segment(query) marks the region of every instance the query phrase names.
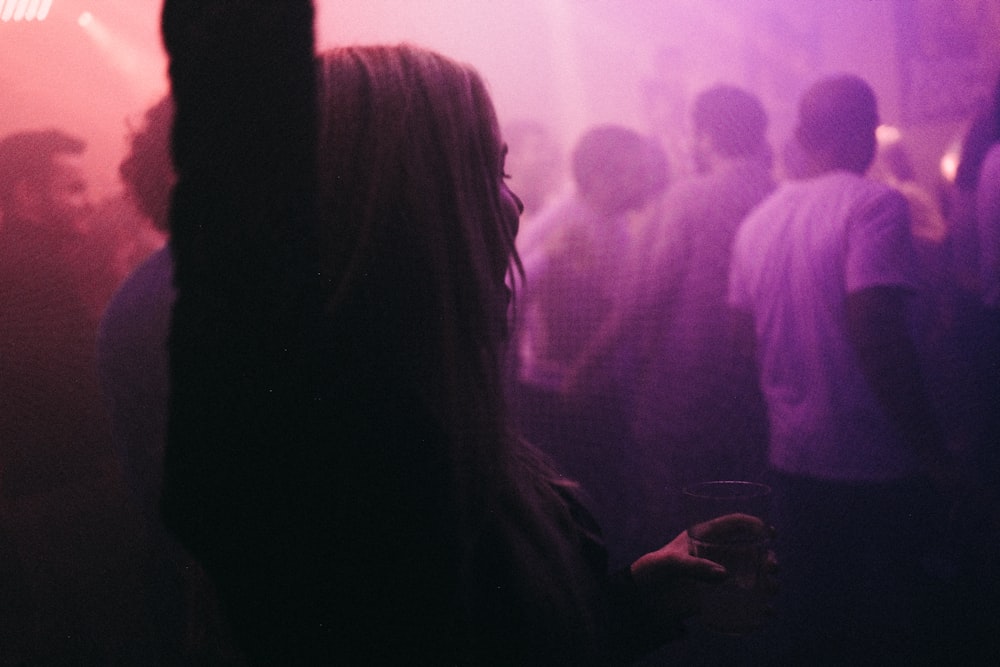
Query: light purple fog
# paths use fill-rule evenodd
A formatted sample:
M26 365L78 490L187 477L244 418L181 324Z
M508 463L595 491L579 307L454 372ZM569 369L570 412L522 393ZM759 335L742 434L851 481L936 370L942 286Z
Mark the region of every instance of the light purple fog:
M1000 34L1000 11L993 3L940 1L904 3L916 7L917 20L899 18L894 0L846 0L837 4L771 0L733 3L726 0L591 0L511 0L501 3L454 0L371 0L364 2L324 0L317 3L319 44L413 41L475 65L489 81L502 122L531 118L550 124L567 147L590 124L612 121L682 142L687 102L701 89L718 81L743 85L761 97L771 117L770 143L779 147L789 133L796 96L819 74L851 70L870 81L878 94L884 123L907 128L902 138L913 155L918 173L928 186L938 177L940 159L987 93L1000 56L995 35ZM0 132L50 125L65 127L91 141L87 162L96 196L109 195L119 187L114 167L123 152L126 122L137 122L143 110L166 88L165 61L158 34L159 0L54 0L45 21L0 22ZM903 22L916 37L899 39Z

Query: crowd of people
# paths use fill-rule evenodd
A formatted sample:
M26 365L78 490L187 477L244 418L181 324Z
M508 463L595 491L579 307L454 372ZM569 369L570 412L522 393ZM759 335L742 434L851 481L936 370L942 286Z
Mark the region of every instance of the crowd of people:
M539 122L501 125L483 79L469 66L416 46L353 46L315 52L311 1L166 0L162 22L172 93L149 108L119 168L126 198L94 207L78 162L86 142L60 130L23 131L0 139L0 610L0 665L627 664L903 664L937 657L988 665L998 654L996 552L1000 376L1000 92L969 131L956 187L939 200L920 189L904 157L879 145L877 94L857 75L821 77L798 99L794 149L775 152L768 142L768 112L753 92L725 83L700 91L691 107L691 168L677 169L659 141L621 124L591 126L567 150L569 183L561 189L561 147ZM774 619L752 637L716 636L698 626L700 593L730 576L724 567L690 552L680 492L687 485L722 478L768 483L779 570ZM731 514L714 528L745 526L770 537L772 526Z

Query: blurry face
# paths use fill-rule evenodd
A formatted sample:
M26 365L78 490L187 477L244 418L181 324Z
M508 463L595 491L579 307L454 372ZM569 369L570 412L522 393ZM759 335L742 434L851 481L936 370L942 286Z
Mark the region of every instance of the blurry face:
M69 224L76 223L92 209L87 182L83 174L81 156L69 155L58 155L53 159L51 177L43 197L44 216L54 223Z

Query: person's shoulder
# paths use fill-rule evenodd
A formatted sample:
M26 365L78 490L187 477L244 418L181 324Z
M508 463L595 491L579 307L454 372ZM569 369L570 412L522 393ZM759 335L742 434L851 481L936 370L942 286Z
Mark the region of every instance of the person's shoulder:
M843 170L837 170L816 177L805 182L808 189L808 198L829 202L831 206L849 217L859 213L863 215L868 211L876 209L883 211L887 209L894 209L904 213L908 210L908 204L905 196L897 189L883 182L876 180L865 175Z
M894 209L902 213L909 214L909 204L906 196L903 191L886 183L868 177L858 176L854 185L854 194L860 206L882 210L889 208Z
M811 188L807 181L787 180L774 185L769 194L763 197L758 205L752 209L747 216L747 220L765 215L776 210L784 210L790 207L793 202L808 194Z
M126 317L125 313L157 307L163 300L172 301L174 292L173 283L173 261L168 247L164 246L150 255L122 282L109 302L102 319L104 323Z
M899 195L898 190L887 184L866 175L844 170L837 170L813 179L813 182L822 187L834 191L839 190L846 193L874 197Z
M752 167L747 167L741 163L728 166L708 173L689 176L678 181L670 186L664 196L663 209L667 216L684 214L685 212L700 213L720 197L729 197L747 187L759 189L758 182L767 178ZM773 190L773 181L768 180L766 191Z

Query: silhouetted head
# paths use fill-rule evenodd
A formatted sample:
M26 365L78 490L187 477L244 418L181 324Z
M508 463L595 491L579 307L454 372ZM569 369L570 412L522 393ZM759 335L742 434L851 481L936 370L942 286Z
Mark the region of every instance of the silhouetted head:
M142 214L148 218L160 231L168 231L170 198L172 188L176 180L170 152L170 144L174 113L173 99L168 94L146 111L142 127L132 133L130 140L130 151L119 165L119 173L128 195Z
M641 207L651 198L665 189L669 181L669 163L665 152L655 140L645 137L630 129L615 125L603 125L588 130L577 142L572 155L572 171L578 192L594 209L606 215L613 216Z
M809 88L800 100L796 137L816 173L840 169L864 174L873 161L877 145L875 132L879 124L879 118L875 94L869 85L859 77L851 75L839 75L822 79Z
M28 131L12 134L0 140L0 206L6 219L18 219L34 223L70 225L77 221L89 211L91 206L87 183L80 165L80 159L87 144L81 139L56 129L37 131Z
M699 94L693 104L692 119L696 142L695 157L700 171L706 170L711 157L705 153L713 153L725 158L754 157L766 157L769 151L766 139L768 120L765 110L756 96L740 88L729 85L717 85Z

